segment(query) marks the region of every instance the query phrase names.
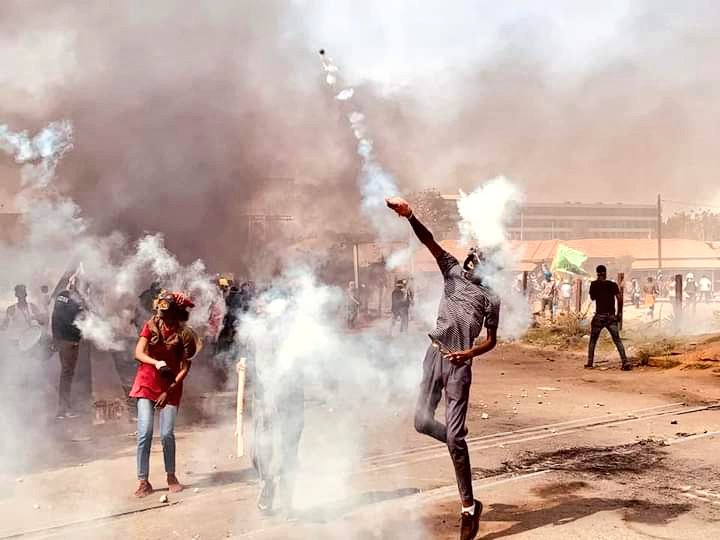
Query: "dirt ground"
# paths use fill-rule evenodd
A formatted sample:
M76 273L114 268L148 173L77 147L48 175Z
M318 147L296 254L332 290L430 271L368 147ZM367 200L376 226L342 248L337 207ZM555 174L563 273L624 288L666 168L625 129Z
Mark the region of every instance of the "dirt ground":
M178 427L178 474L188 489L161 504L164 487L159 440L153 448L151 481L160 491L145 500L133 500L135 449L132 424L123 419L96 427L89 416L59 424L47 421L53 444L18 465L0 475L0 538L145 539L294 538L331 539L449 539L458 537L459 502L447 449L414 432L411 401L398 400L382 426L372 422L377 413L367 403L331 402L309 398L306 404L307 420L300 454L305 472L294 498L299 510L290 522L283 516L262 517L255 508L257 480L248 458L234 459L234 399L231 394L205 395L193 396L194 420ZM720 537L720 417L715 405L720 397L720 377L713 370L643 367L623 373L613 350L601 349L596 370L582 370L582 353L505 344L474 364L468 441L471 451L476 495L485 505L479 538L632 539L636 538L713 539ZM325 467L302 449L313 448L337 425L342 425L347 411L352 411L353 428L365 439L363 454L349 457L343 473L326 478ZM325 485L333 497L323 501L314 490Z

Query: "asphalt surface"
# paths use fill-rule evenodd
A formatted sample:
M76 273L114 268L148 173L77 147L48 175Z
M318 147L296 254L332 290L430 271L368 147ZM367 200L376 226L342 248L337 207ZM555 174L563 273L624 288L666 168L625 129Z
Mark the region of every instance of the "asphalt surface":
M6 471L0 480L0 538L147 539L286 538L347 539L447 539L458 537L459 502L447 449L412 430L412 397L401 393L396 399L376 404L336 395L332 401L308 392L307 420L301 448L302 473L294 497L297 512L289 522L284 515L263 516L256 510L257 480L248 458L233 458L234 428L230 396L207 397L204 406L221 419L182 426L178 431L178 474L188 489L161 504L162 490L144 500L133 500L135 447L130 424L120 421L104 426L91 426L83 420L57 428L55 452L45 460L18 471ZM633 539L638 538L720 538L720 411L713 406L720 395L718 375L712 370L660 370L649 367L621 373L612 354L600 358L600 370L582 370L582 357L561 351L547 351L504 345L474 365L468 440L474 469L476 494L486 505L479 538ZM159 442L153 449L151 481L157 489L164 489Z

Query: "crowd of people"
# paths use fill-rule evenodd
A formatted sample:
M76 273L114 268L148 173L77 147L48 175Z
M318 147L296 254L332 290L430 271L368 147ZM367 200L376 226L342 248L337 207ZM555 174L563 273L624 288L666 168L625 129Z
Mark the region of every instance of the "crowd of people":
M154 489L149 480L151 446L157 417L168 490L173 493L184 489L176 474L175 426L185 383L196 355L204 348L221 388L232 382L238 360L244 357L251 396L254 433L253 463L261 480L257 508L268 513L279 508L290 512L294 478L298 467L298 451L304 425L304 379L301 367L277 371L278 341L274 332L262 332L249 339L242 329L247 320L263 321L267 328L282 328L284 314L267 307L280 297L286 310L295 308L292 288L259 289L253 281L238 283L230 276L216 277L217 299L207 313L207 331L201 337L187 323L195 305L183 292L166 290L160 282L154 282L138 296L132 322L137 335L127 338L126 350L113 353L116 368L128 398L128 410L137 423L137 497L147 497ZM392 198L387 205L405 219L436 260L444 282L436 328L429 335L431 340L423 364L422 380L415 415L415 429L448 445L455 471L461 502L461 539L474 538L483 505L473 497L469 454L465 441L472 359L495 348L501 300L484 281L482 252L473 249L462 264L433 240L433 236L413 214L407 202ZM60 366L57 395L57 420L73 419L78 415L72 387L79 364L90 366L82 333L77 322L87 308L88 286L77 273L67 273L51 294L46 286L39 288L37 298L30 299L26 285L18 284L14 290L16 300L7 310L0 326L10 347L22 354L33 349L48 358L57 352ZM619 333L622 301L645 305L652 311L656 298L671 293L666 278L649 277L643 287L633 278L623 296L619 286L607 278L607 269L602 264L596 268L597 278L585 287L589 300L597 305L591 323L586 368L593 369L595 346L603 329L608 330L619 352L622 370L631 369ZM578 284L567 277L557 278L545 267L529 281L535 294L539 315L553 319L557 311L571 311ZM397 279L390 298L390 337L396 330L406 334L416 294L409 279ZM684 277L683 289L689 304L712 301L712 283L704 274L696 284L693 273ZM346 295L347 327L355 327L362 304L355 282L349 282ZM444 391L446 423L435 420L435 413ZM487 334L484 339L478 339L484 328Z
M537 320L544 318L553 321L558 313L568 313L574 310L577 303L578 287L582 291L579 304L583 313L591 301L589 277L564 274L554 274L543 264L538 274L531 274L528 280L527 293ZM651 321L656 317L655 306L659 300L675 301L676 297L676 280L674 276L664 276L661 271L656 274L641 278L635 277L626 281L622 297L624 305L646 310L645 317ZM700 280L695 279L694 273L689 272L682 278L682 288L683 304L694 314L699 302L708 304L714 301L713 282L706 274L702 274ZM522 274L516 278L516 290L522 291Z

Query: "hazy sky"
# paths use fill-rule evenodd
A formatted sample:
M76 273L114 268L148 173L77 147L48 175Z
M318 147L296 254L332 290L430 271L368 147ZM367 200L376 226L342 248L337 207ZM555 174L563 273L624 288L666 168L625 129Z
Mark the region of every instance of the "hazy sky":
M317 178L323 167L338 183L323 191L328 194L353 188L354 147L331 100L322 102L324 89L314 54L325 47L355 86L382 161L406 190L435 186L445 190L470 189L486 179L503 173L523 186L530 200L559 200L652 202L657 191L672 199L718 201L716 143L720 130L720 72L715 66L720 43L720 1L622 0L489 1L369 0L210 1L206 2L132 2L82 9L78 3L60 3L49 0L3 0L0 4L0 81L5 100L0 105L0 122L34 126L59 115L91 117L95 111L106 118L124 118L129 108L147 115L134 120L133 133L176 132L188 120L184 112L163 109L161 118L151 118L159 95L164 103L176 103L175 87L185 100L188 91L173 78L192 78L192 88L221 93L223 100L241 91L243 102L242 119L253 118L254 143L267 137L262 151L271 153L279 135L283 140L276 150L292 173ZM216 123L217 102L196 100L192 118L204 120L209 134ZM199 154L185 157L222 172L220 163ZM88 155L108 156L116 150L87 148ZM217 67L210 90L204 63ZM0 198L8 188L7 176L0 171ZM125 193L116 193L125 207L137 203ZM94 125L93 140L112 136ZM318 155L305 140L322 139ZM127 156L116 159L113 168L128 166ZM259 155L255 147L243 159ZM261 171L271 159L264 156ZM121 53L131 48L127 61ZM316 162L305 171L306 161Z

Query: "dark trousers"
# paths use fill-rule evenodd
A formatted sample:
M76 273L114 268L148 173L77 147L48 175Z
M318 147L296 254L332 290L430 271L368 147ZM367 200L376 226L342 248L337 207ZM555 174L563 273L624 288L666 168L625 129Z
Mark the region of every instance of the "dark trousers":
M593 318L591 324L591 331L588 352L588 360L587 365L592 366L594 361L594 354L597 341L603 328L607 328L617 349L623 364L627 364L627 356L620 336L617 318L613 315L596 314Z
M121 351L114 351L111 353L115 367L121 383L126 399L126 403L130 419L137 418L137 399L128 397L132 388L137 371L138 363L134 358L134 350L135 340L125 340L124 344L125 348Z
M469 505L473 500L471 469L468 447L465 438L467 434L466 422L471 382L471 368L469 364L456 365L443 358L439 349L432 345L428 348L423 365L423 373L415 415L415 428L418 432L431 436L439 441L447 444L454 467L460 496L464 505ZM437 421L434 417L444 389L445 393L446 411L445 424Z
M55 344L59 357L61 366L58 392L59 398L59 412L66 412L71 410L71 394L72 384L78 360L79 348L80 343L57 339Z
M546 308L549 312L551 319L552 319L554 315L553 310L553 299L551 298L542 298L541 301L541 312L544 317L546 310Z
M400 321L400 327L399 332L403 333L407 332L408 328L409 314L407 310L401 310L393 313L392 317L391 328L391 334L394 329L395 325L398 320Z
M253 463L262 481L269 482L278 481L282 496L288 499L292 496L294 481L298 465L299 446L304 426L304 380L302 374L284 375L274 382L271 388L264 388L260 379L253 372L254 386L253 413L254 437ZM268 392L272 392L272 398Z

